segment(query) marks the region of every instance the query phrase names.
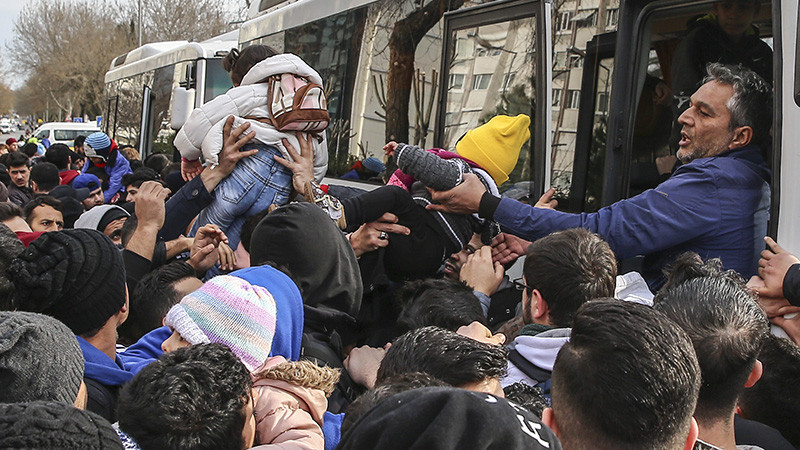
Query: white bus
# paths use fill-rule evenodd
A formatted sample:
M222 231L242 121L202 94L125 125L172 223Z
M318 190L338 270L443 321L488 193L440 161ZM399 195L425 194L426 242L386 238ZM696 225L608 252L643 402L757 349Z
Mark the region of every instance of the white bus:
M499 113L528 113L532 118L530 146L525 148L509 183L526 181L533 199L550 186L558 188L560 209L573 212L593 211L656 184L655 159L671 153L664 133L669 134L672 118L650 100L653 94L645 81L658 78L669 86L672 60L677 45L686 37L688 22L711 11L712 1L660 0L499 0L490 2L466 1L461 9L448 13L426 34L416 50L414 64L419 71L409 106L409 139L428 147L450 148L463 133ZM386 139L383 105L390 50L387 44L395 22L411 13L421 2L386 0L316 0L252 2L251 17L239 30L239 48L262 43L301 56L322 75L331 94L333 169L342 172L341 155L382 156L380 148ZM774 51L772 78L775 94L772 148L766 149L773 172L770 234L794 253L800 252L800 155L797 145L800 129L790 124L800 123L800 72L797 0L762 1L753 25Z
M180 41L147 44L114 59L105 77L106 108L103 123L104 131L121 145L128 144L137 147L142 158L154 152L171 153L172 140L190 111L233 87L228 74L222 69L221 60L231 48L237 47L236 32L232 32L200 43Z
M459 10L448 13L424 35L414 54L414 81L409 103L409 141L428 147L451 148L463 133L498 113L531 115L531 141L525 148L507 186L521 182L535 200L549 186L558 188L560 209L573 212L593 211L634 194L658 181L654 159L671 153L663 135L673 121L650 100L654 94L646 81L658 78L668 85L675 48L688 35L687 22L712 10L712 1L666 0L467 0ZM333 123L329 129L330 177L344 173L353 157L380 156L387 138L384 107L391 49L388 44L395 23L428 2L385 0L263 0L252 2L250 17L235 34L226 35L240 48L261 43L302 57L323 76ZM144 57L144 47L116 59L106 78L109 99L106 129L121 142L137 142L145 155L155 146L170 145L173 127L181 124L168 118L174 86L195 92L192 104L198 106L218 93L214 80L229 81L211 61L231 44L201 50L206 44L180 44ZM770 234L796 254L800 248L800 152L794 144L800 137L800 119L800 71L798 55L798 0L763 1L753 23L774 52L772 78L775 94L772 148L766 149L773 172ZM191 57L166 56L181 49ZM188 103L183 92L179 103Z

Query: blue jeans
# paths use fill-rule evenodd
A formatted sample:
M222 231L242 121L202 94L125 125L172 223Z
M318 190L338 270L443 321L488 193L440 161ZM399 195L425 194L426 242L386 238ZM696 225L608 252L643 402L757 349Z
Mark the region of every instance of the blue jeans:
M192 229L193 236L199 227L208 224L218 225L226 233L231 248L235 250L239 243L242 226L247 218L268 208L271 204L284 205L288 200L292 187L292 172L274 160L273 156L282 154L274 147L259 143L244 145L242 150L259 149L257 154L240 160L231 174L220 183L213 192L214 199L211 204L201 211Z

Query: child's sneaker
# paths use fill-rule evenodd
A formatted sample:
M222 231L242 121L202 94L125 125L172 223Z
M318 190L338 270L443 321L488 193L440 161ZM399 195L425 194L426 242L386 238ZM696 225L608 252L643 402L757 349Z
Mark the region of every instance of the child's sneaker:
M313 203L322 208L342 231L346 228L346 222L343 205L338 199L325 193L317 183L312 181L306 183L304 193L306 201Z

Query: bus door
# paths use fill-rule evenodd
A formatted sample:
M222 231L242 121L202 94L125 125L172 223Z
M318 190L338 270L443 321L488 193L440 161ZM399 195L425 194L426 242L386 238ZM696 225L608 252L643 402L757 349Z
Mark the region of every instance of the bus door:
M631 0L623 3L618 14L618 32L596 35L585 47L577 130L572 179L564 208L572 212L591 211L654 187L668 178L676 163L675 155L680 127L676 120L688 104L687 99L702 82L701 60L715 59L725 63L740 63L753 69L774 85L776 78L772 75L773 29L772 13L780 10L771 2L752 1L690 2ZM729 33L720 24L719 16L750 14L739 53L734 40L726 41L722 33ZM774 143L764 150L774 165ZM777 213L777 192L773 186L773 220ZM773 136L781 125L774 114ZM735 8L750 8L746 12ZM719 39L707 39L708 35Z
M559 200L559 210L571 212L593 212L600 208L603 188L605 158L608 130L608 119L612 79L614 68L614 53L617 40L617 31L595 35L586 45L585 49L579 56L584 58L580 83L581 94L576 129L574 158L570 189ZM573 49L574 54L579 49Z
M153 134L153 114L154 104L156 97L149 85L143 86L141 113L139 147L138 151L142 158L146 158L150 154L151 142L149 137Z
M444 17L443 51L434 144L441 148L454 148L456 143L464 134L500 114L510 115L525 114L531 117L531 139L522 149L518 163L500 191L512 189L524 192L524 198L538 198L548 183L550 135L548 131L551 118L549 81L550 77L550 2L546 0L507 0L493 2L447 13Z

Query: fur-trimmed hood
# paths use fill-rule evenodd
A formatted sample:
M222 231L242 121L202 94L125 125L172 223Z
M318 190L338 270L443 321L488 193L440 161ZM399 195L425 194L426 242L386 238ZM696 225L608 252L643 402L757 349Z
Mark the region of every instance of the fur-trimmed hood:
M288 362L282 357L278 356L269 359L261 369L254 373L254 389L259 393L254 409L256 420L256 444L263 445L289 446L299 449L324 449L324 439L322 431L323 417L328 406L326 396L331 393L339 378L339 371L335 369L323 368L307 361L298 361Z

